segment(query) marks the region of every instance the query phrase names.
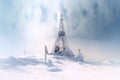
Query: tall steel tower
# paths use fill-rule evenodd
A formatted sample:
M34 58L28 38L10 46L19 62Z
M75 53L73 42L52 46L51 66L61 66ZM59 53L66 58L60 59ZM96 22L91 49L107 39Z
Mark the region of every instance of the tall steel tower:
M62 51L65 50L63 51L68 51L69 49L68 41L67 40L65 31L63 21L63 15L61 14L59 28L59 30L56 42L55 42L52 52L54 53L61 54ZM67 54L69 54L68 52Z

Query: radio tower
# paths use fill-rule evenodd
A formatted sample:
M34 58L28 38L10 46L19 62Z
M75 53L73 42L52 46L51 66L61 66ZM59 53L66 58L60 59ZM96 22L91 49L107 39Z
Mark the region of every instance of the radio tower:
M63 19L63 15L61 14L59 28L59 30L56 42L55 42L52 52L53 53L60 55L62 55L71 56L70 52L71 50L69 48L68 41L67 41L65 32L64 28ZM63 51L64 51L64 52L63 53ZM65 53L65 51L66 51L66 52Z

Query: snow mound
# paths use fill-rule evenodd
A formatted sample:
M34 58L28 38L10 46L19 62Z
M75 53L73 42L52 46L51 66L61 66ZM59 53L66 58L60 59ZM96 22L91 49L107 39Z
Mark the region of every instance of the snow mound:
M34 57L10 57L6 59L1 59L0 62L0 76L1 74L0 79L3 80L18 80L19 77L22 80L56 80L90 80L120 80L120 76L115 74L120 74L120 66L108 66L104 65L109 63L107 62L101 62L90 60L92 61L84 61L80 63L74 60L67 58L63 56L52 55L48 55L47 57L47 61L46 61L43 59L36 58ZM21 71L22 69L22 73Z
M18 67L21 66L35 65L38 65L44 63L41 61L36 59L29 57L31 58L25 57L27 58L18 58L14 57L10 57L7 59L1 59L0 62L0 68L6 68L4 69L10 68L8 69L12 68L13 68L13 69Z

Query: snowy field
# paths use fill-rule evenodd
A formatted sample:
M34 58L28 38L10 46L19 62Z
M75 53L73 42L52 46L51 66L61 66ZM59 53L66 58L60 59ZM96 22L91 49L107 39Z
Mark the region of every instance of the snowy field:
M0 62L0 80L120 80L120 75L119 77L120 71L120 66L116 65L113 65L108 62L98 62L88 61L82 62L84 63L74 61L67 58L62 57L58 56L49 55L48 58L47 62L44 61L44 59L42 59L34 57L10 57L6 59L1 59Z

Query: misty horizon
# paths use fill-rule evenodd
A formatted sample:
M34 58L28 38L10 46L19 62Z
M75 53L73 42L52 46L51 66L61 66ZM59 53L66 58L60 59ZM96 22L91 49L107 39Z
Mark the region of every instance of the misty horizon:
M119 0L105 0L107 1L101 0L91 0L93 1L85 0L74 1L70 0L55 0L51 1L43 0L25 0L27 1L22 0L18 1L19 0L1 0L0 3L0 13L1 11L0 18L0 55L1 57L19 55L23 55L26 50L27 54L31 54L35 55L44 54L44 46L47 45L49 52L50 52L54 44L57 37L59 25L60 14L62 13L64 17L64 24L68 42L71 49L76 55L78 51L78 49L81 49L82 54L85 55L85 59L111 60L115 61L119 60L120 52L119 47L120 49L120 35L119 37L120 31L120 22L119 24L120 18L120 9Z

